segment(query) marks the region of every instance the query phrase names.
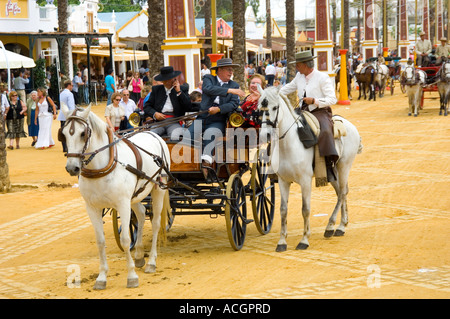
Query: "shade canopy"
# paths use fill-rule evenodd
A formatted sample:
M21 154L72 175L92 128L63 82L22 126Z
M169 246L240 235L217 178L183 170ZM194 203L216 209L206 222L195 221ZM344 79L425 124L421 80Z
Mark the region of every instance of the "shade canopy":
M26 68L34 68L36 65L33 59L7 50L0 50L0 69L5 69L8 67L11 69ZM6 61L8 61L8 65L7 65ZM6 53L6 58L5 56Z

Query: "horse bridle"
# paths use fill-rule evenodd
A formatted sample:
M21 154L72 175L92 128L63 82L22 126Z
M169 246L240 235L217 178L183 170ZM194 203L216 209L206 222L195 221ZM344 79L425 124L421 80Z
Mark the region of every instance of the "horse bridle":
M407 84L408 85L408 80L409 81L411 80L406 77L406 70L409 68L413 70L412 75L413 73L413 77L414 83L413 81L412 84L409 84L410 85L414 85L418 83L418 81L417 77L418 73L416 71L415 67L411 65L408 65L403 72L405 75L405 84Z
M108 144L93 152L85 153L92 131L87 120L82 117L76 115L77 108L75 109L71 116L68 117L64 126L59 129L58 138L61 142L65 141L65 137L62 133L63 129L70 124L69 133L72 137L75 132L74 123L78 122L85 126L84 133L84 145L82 151L79 153L66 153L65 156L68 157L80 158L81 164L81 176L88 178L95 178L104 177L114 170L117 164L117 153L116 144L121 140L119 139L114 140L114 132L108 127L107 129L109 144ZM84 167L100 152L109 148L109 162L104 168L98 169L88 169ZM90 157L86 161L85 159L86 155Z
M66 153L65 156L68 157L76 157L81 159L84 164L84 162L85 152L87 148L89 139L92 131L87 120L82 117L76 115L77 110L73 110L75 111L67 118L65 123L63 127L60 128L60 132L58 134L58 140L63 141L65 141L65 138L62 132L63 129L70 124L69 133L72 137L75 132L75 130L74 126L75 122L79 122L85 126L84 135L84 145L81 153Z

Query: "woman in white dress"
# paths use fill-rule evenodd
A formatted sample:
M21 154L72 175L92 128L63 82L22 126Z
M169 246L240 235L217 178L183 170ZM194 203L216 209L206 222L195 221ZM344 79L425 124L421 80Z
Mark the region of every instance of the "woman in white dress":
M45 88L37 88L38 96L38 100L36 105L35 118L35 124L37 124L37 120L39 117L39 129L37 141L35 145L36 149L44 149L55 145L51 132L52 122L57 116L56 106L52 99L47 96L47 92Z

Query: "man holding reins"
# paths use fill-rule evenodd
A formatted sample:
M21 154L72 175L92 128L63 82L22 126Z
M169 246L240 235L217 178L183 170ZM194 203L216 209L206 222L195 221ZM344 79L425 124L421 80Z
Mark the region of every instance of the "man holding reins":
M298 72L293 80L281 89L280 93L287 95L296 91L299 96L302 110L306 110L312 113L318 120L320 124L320 133L318 138L318 142L320 155L325 157L327 169L327 176L329 181L336 181L335 165L339 157L335 147L332 119L332 111L331 106L337 103L334 89L330 77L326 74L314 69L314 59L317 56L312 56L311 51L298 52L295 56L296 60L289 63L295 63Z

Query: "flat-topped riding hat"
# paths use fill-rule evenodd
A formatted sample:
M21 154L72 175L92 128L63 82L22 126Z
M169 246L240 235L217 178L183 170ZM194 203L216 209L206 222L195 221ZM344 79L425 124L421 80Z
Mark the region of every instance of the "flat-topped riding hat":
M290 64L306 62L310 61L317 57L318 56L312 56L312 52L309 50L307 51L299 52L295 54L295 61L289 62Z
M226 66L238 67L241 65L237 64L233 64L232 59L228 58L223 58L217 61L217 66L215 66L211 67L211 70L216 70L221 67L228 67Z
M165 66L160 69L160 74L156 75L154 79L156 81L164 81L169 80L178 76L183 72L179 71L174 71L174 70L172 66Z

